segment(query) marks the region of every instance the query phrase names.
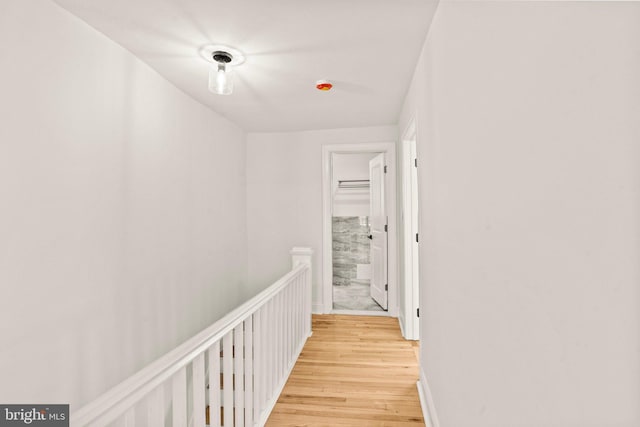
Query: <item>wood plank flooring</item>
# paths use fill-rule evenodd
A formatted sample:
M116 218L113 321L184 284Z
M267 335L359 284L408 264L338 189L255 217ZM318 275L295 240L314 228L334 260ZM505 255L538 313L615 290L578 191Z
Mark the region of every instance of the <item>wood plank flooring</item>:
M276 405L267 423L266 427L303 426L366 426L377 427L408 426L424 426L416 384L418 377L418 363L416 358L417 342L406 341L402 338L397 319L386 317L337 315L313 315L313 336L308 340Z

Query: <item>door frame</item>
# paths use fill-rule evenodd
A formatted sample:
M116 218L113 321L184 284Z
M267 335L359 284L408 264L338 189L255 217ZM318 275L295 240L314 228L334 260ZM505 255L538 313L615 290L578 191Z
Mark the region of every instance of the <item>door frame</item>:
M332 215L333 209L332 186L332 154L385 153L387 170L385 177L386 204L388 219L388 261L387 270L389 286L388 293L388 306L387 315L398 318L398 270L397 266L398 236L396 205L396 144L392 142L382 142L380 143L329 144L322 146L322 176L323 212L322 216L323 226L322 251L322 313L331 313L333 309L333 292L332 231ZM374 316L376 312L371 312Z
M419 319L417 313L419 306L419 276L418 272L419 264L418 254L419 250L415 237L419 230L419 226L416 213L418 209L418 187L414 185L412 173L417 171L416 161L417 157L417 135L415 121L412 117L402 136L402 197L403 247L403 277L404 309L400 314L400 322L405 339L412 340L419 340Z

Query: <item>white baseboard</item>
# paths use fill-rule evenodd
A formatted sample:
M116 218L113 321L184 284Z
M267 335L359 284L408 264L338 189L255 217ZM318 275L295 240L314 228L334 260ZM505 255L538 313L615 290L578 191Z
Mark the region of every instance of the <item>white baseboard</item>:
M398 320L402 336L403 337L406 339L407 339L404 328L404 321L405 321L403 312L401 310L399 313Z
M313 303L312 306L312 313L315 314L324 314L323 305L322 303Z
M392 317L388 311L358 310L332 310L330 314L346 315L369 316L373 316Z
M421 366L420 371L420 379L417 383L417 385L421 406L426 427L439 427L439 423L433 402L432 396L424 372Z

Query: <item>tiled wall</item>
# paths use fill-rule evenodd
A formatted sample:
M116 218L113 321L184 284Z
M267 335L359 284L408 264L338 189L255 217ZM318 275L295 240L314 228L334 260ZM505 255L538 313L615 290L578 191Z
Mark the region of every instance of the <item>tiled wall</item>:
M342 286L349 285L350 281L356 278L356 264L369 264L370 248L368 217L349 216L349 217L332 217L333 257L333 284Z

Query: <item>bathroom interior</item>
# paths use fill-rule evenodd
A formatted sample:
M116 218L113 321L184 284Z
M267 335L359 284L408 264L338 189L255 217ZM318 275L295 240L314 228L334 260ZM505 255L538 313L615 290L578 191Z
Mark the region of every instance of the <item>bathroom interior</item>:
M333 183L332 246L333 274L333 311L353 311L384 312L383 308L370 296L370 280L371 276L369 228L370 195L369 178L369 161L379 153L356 153L340 154L334 153L332 157Z

